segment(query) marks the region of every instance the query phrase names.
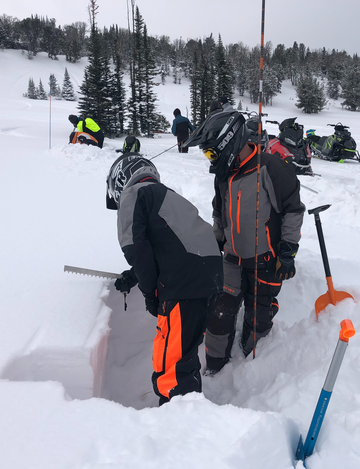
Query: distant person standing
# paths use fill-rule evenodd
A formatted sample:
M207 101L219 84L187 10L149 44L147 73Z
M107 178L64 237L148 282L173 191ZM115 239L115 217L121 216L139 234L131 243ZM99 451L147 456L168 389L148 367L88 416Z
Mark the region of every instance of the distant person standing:
M97 147L103 148L104 134L100 127L93 119L89 118L80 118L75 115L69 115L68 120L76 127L79 132L83 132L88 134L95 138L97 142Z
M229 102L227 97L223 96L224 97L221 97L219 101L221 105L223 110L225 111L229 111L234 110L234 109Z
M173 112L174 118L172 128L172 134L177 137L178 145L178 151L181 153L188 153L188 148L181 148L184 141L188 139L190 132L194 132L194 128L187 117L182 116L180 111L177 107Z

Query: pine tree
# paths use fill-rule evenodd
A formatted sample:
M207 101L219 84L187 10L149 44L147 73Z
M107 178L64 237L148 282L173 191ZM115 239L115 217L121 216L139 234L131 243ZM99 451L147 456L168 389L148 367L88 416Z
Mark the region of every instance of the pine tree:
M50 74L49 80L50 92L51 96L57 99L61 99L61 91L56 78L54 74Z
M64 77L63 82L61 96L64 100L69 101L76 101L75 93L67 68L65 67Z
M193 50L193 57L190 72L190 92L191 114L191 119L194 126L196 127L201 124L202 120L200 115L201 93L202 80L201 79L202 75L201 71L200 50L200 46L199 46Z
M42 30L42 27L40 19L36 14L34 18L32 14L30 18L26 18L19 23L19 27L21 39L27 50L28 58L31 59L40 51L40 42Z
M85 48L87 44L86 35L87 24L83 22L77 22L70 25L64 26L64 50L66 57L66 61L75 63L77 61L81 58Z
M296 88L296 93L298 100L295 106L307 113L318 113L325 107L326 103L324 88L318 81L315 77L313 77L308 71L304 76L300 77L298 85Z
M30 77L29 80L28 85L28 89L27 94L26 96L30 99L38 99L38 95L37 90L34 83L33 78Z
M123 69L122 58L120 54L121 49L117 39L117 44L115 48L116 52L114 66L114 70L112 80L113 81L111 89L112 91L112 101L113 119L115 126L115 136L120 136L124 134L124 129L126 114L126 106L125 102L126 98L126 93L123 79L124 75Z
M141 82L140 72L141 66L141 37L143 25L143 21L140 16L138 8L136 8L136 18L135 15L135 1L131 0L132 10L132 32L129 24L129 33L131 37L131 48L132 52L130 64L130 96L128 101L129 119L127 133L137 136L140 135L140 115L141 111L139 107L139 103L142 93L142 91L139 86L139 82Z
M147 32L147 28L145 23L143 32L144 54L144 63L145 71L144 69L145 93L145 122L140 123L142 124L141 131L151 138L158 122L159 122L159 118L155 111L156 109L156 96L154 89L157 85L153 79L158 75L152 53L152 50Z
M347 72L342 82L342 92L341 96L346 99L341 103L346 109L353 111L359 110L360 106L360 65L356 64L352 65Z
M48 98L46 91L44 89L41 79L39 81L39 85L37 91L38 98L36 99L43 100L47 100Z
M56 27L56 19L51 19L49 20L46 18L43 28L40 42L41 50L48 53L48 57L54 60L58 60L57 57L61 52L61 43L63 35L61 29Z
M216 89L218 97L225 96L228 98L229 103L234 104L233 95L233 74L231 66L229 62L226 57L225 49L222 42L220 34L216 50L216 58L217 80Z
M110 86L110 78L109 61L108 57L103 54L101 45L101 36L98 30L96 22L96 16L98 7L97 0L90 0L91 30L88 64L85 68L83 82L80 88L80 96L77 108L82 113L83 117L90 117L94 119L102 129L105 135L109 135L107 129L106 124L111 106L110 97L111 93Z

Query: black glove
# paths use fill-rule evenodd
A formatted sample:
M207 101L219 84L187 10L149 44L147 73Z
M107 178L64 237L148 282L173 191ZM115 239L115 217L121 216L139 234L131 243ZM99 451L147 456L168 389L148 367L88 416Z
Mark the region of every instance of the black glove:
M116 289L121 292L124 293L129 293L132 287L133 288L138 282L135 273L133 269L129 269L131 270L125 270L118 279L117 278L114 284Z
M157 317L158 315L159 300L155 293L151 294L144 294L143 292L145 299L146 310L150 312L154 317Z
M294 277L296 272L294 260L298 250L299 245L297 244L282 241L279 246L279 254L277 258L276 267L276 278L280 280L285 280Z

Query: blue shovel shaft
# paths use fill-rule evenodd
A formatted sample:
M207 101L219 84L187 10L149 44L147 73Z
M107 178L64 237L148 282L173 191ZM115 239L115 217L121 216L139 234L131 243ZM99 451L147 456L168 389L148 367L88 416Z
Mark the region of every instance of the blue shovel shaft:
M302 438L300 438L297 454L298 458L304 461L309 456L313 453L314 447L316 443L321 427L332 393L333 389L348 343L341 340L339 340L332 359L324 385L321 392L305 442L302 449Z

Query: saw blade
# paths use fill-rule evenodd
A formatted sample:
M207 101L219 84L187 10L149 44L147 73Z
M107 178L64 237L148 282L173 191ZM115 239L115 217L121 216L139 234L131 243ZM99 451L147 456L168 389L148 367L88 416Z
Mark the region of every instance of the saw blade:
M64 272L67 272L92 276L103 278L114 279L120 278L122 274L106 272L102 271L83 268L65 265L64 268Z

